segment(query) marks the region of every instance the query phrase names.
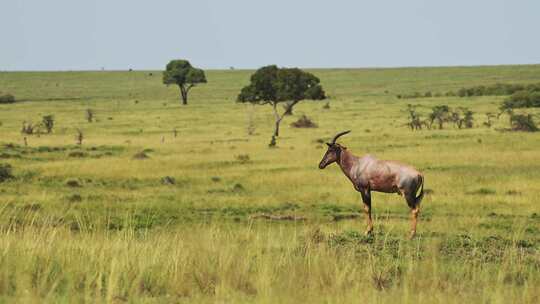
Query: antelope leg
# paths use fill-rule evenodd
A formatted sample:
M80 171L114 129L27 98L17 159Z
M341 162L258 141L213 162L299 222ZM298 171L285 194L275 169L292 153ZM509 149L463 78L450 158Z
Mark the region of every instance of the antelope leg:
M419 206L417 206L411 209L411 229L410 236L411 240L415 235L416 233L416 228L418 219L418 215L420 211L420 210Z
M371 234L373 229L373 226L371 214L371 196L369 191L361 191L361 193L363 204L363 208L366 216L367 224L367 229L365 233L367 235Z

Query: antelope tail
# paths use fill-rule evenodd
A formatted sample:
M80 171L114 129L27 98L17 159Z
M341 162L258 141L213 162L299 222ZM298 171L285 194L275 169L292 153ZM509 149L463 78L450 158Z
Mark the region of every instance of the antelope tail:
M415 205L419 205L423 198L424 194L424 180L422 175L418 175L419 185L416 191L417 194L419 189L419 191L420 191L417 197L415 197Z

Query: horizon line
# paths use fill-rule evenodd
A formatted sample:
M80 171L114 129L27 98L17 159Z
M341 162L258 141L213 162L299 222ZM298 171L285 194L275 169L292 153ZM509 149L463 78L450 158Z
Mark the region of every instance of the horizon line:
M432 68L462 68L485 67L490 67L533 66L540 65L540 61L536 63L512 63L490 64L466 65L468 64L446 65L421 65L413 66L415 65L405 66L364 66L346 67L342 66L330 67L318 67L280 66L281 67L294 67L307 70L359 70L392 69ZM138 72L157 72L165 70L163 69L136 69L132 68L122 69L108 69L103 68L99 69L42 69L44 70L36 69L26 69L4 70L0 69L0 73L35 72L52 72L50 73L59 72L131 72L129 71ZM252 71L264 66L271 65L273 64L268 64L255 68L236 68L232 66L228 68L201 68L206 71Z

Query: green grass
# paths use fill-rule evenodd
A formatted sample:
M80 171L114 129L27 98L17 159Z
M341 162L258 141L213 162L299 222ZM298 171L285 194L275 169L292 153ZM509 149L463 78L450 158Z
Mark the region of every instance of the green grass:
M321 109L326 102L301 102L295 109L295 116L284 119L277 149L268 148L274 118L270 107L236 104L234 99L253 71L207 71L208 84L192 89L188 107L179 105L178 88L161 85L161 73L155 72L78 72L0 72L0 92L13 94L21 103L0 106L0 163L11 163L15 178L0 184L0 302L140 302L144 303L211 302L405 302L423 303L444 302L536 303L540 298L540 206L540 134L495 131L509 126L504 116L490 129L482 126L487 112L496 112L504 97L496 97L396 99L396 95L419 91L444 92L470 86L498 83L539 83L540 65L483 67L312 70L329 94L330 110ZM375 237L366 238L360 197L335 165L321 171L316 167L325 151L320 141L346 129L354 130L340 141L358 156L366 153L411 164L424 173L428 191L422 205L417 239L408 241L409 213L402 196L374 193ZM475 128L411 131L406 128L406 103L420 104L419 111L425 114L434 105L467 106L475 112ZM23 121L39 122L47 114L54 114L56 121L53 134L27 136L27 148L19 131ZM288 125L305 113L320 126L315 129L294 129ZM94 109L97 121L89 124L84 116L86 108ZM76 127L82 130L85 138L81 148L76 145ZM297 221L264 219L262 213L276 219L287 216L302 219ZM248 120L254 121L255 135L247 136ZM143 150L149 158L140 160L132 157ZM166 175L174 178L174 184L161 182Z

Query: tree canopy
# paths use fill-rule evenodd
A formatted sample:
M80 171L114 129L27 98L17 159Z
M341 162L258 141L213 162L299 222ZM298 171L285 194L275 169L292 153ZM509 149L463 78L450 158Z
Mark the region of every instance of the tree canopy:
M250 77L250 84L243 88L237 98L237 102L259 104L270 104L273 108L276 120L274 133L271 143L275 143L275 137L279 136L279 126L281 121L286 113L291 111L295 104L303 100L321 100L326 98L325 92L320 84L320 79L310 73L297 68L279 68L275 65L269 65L259 69ZM277 103L286 103L285 112L280 115L277 109Z
M189 61L185 60L172 60L167 64L166 69L163 74L163 83L167 85L174 84L178 85L180 89L182 102L185 106L187 104L188 96L190 89L198 84L207 82L205 74L203 70L196 68L191 65Z
M269 65L259 69L250 77L250 84L244 87L241 91L237 99L238 102L247 102L261 104L272 104L282 102L298 102L305 99L316 100L321 100L326 98L325 93L320 84L320 80L312 74L297 68L279 68L275 65Z

